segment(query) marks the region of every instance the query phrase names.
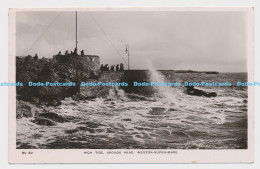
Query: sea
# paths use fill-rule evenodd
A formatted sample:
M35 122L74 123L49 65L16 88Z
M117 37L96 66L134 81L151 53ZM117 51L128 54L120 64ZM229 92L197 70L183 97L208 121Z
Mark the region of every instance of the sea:
M233 86L224 86L220 87L210 86L199 86L194 88L209 92L217 92L217 97L211 97L187 95L185 86L161 86L145 88L146 87L134 88L109 87L106 93L94 98L87 100L74 100L70 97L63 100L61 105L57 106L40 106L36 105L40 112L50 112L55 113L69 120L54 126L43 126L32 123L32 120L28 118L17 119L17 148L50 149L247 149L248 129L248 87L236 86L236 82L247 82L247 73L221 73L217 74L195 73L177 73L171 70L163 71L149 70L142 73L148 75L139 81L170 82L178 82L182 84L186 81L189 82L216 82L220 83L230 82Z

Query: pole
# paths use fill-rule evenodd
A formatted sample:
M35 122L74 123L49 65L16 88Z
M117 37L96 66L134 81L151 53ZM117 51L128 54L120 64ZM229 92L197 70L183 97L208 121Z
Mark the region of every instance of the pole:
M77 43L78 45L77 36L77 10L76 13L76 50L77 48Z
M127 45L128 51L128 70L130 70L129 57L130 56L129 45Z

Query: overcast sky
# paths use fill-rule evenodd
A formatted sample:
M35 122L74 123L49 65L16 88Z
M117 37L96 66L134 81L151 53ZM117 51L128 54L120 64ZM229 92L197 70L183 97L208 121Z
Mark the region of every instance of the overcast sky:
M182 69L203 70L213 70L225 72L241 72L246 71L246 16L244 12L200 12L196 11L190 12L185 11L143 12L111 12L86 12L80 11L78 14L78 47L79 51L84 49L85 54L95 55L99 55L103 64L107 63L110 64L125 63L126 68L127 56L125 52L126 43L130 45L130 65L132 69L146 69L146 63L150 61L156 69L171 69L178 70ZM17 55L21 56L38 53L38 57L51 57L61 51L63 53L67 50L74 50L75 46L75 12L17 12Z

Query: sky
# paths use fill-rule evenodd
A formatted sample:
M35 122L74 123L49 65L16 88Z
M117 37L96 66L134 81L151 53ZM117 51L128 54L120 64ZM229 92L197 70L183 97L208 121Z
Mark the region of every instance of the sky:
M84 50L85 54L92 55L98 55L102 64L113 64L124 63L127 68L127 54L125 53L126 43L130 48L130 69L148 69L148 63L152 63L154 69L175 70L218 71L223 72L243 72L247 71L247 54L246 13L241 11L135 11L78 11L78 51ZM51 57L60 51L63 53L67 50L72 51L75 47L75 12L71 11L64 12L64 11L36 11L32 12L17 12L16 17L16 52L17 56L24 56L29 54L33 56L37 53L39 57Z

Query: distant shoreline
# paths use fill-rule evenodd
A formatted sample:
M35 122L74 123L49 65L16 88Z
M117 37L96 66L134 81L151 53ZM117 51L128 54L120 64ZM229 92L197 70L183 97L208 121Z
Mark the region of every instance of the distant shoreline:
M174 71L176 73L201 73L212 74L227 73L248 73L246 72L227 72L211 71L201 71L185 70L180 70L164 69L165 70L160 69L155 71L159 71L161 72L168 71ZM123 70L126 71L149 71L149 69L132 69L130 70ZM112 72L110 71L102 71L105 72Z

